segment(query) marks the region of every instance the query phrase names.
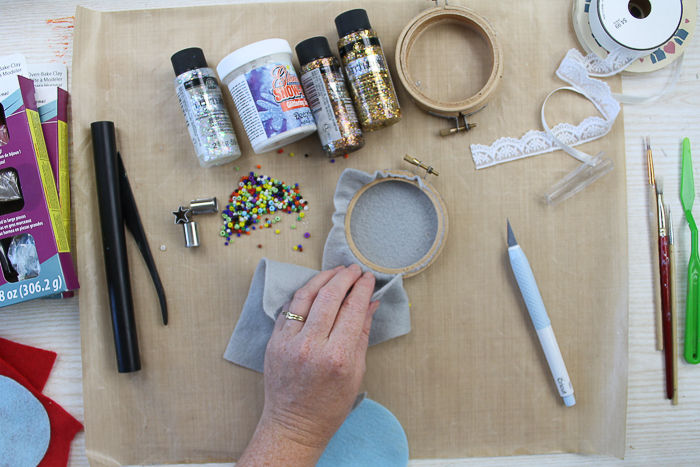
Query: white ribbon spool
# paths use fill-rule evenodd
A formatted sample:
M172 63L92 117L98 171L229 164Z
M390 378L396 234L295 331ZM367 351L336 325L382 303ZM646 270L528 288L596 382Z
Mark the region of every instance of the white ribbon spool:
M582 151L577 150L572 147L602 137L610 130L619 111L614 109L615 103L640 104L652 102L668 92L676 83L680 75L682 64L682 53L674 63L675 69L669 82L661 92L646 96L634 96L612 93L607 85L596 78L613 76L674 39L683 19L683 0L590 0L586 16L594 41L607 52L607 56L593 53L583 56L575 49L570 50L557 71L558 76L573 86L553 90L543 104L541 110L541 121L544 131L530 131L519 139L507 137L500 138L489 146L474 144L470 147L475 164L478 169L521 158L561 149L584 163L588 163L594 158ZM577 91L592 102L605 118L589 117L578 125L560 124L550 129L544 117L544 111L547 101L552 94L561 90ZM579 14L584 0L574 0L574 28L581 41L581 24L584 17ZM695 16L685 19L686 24L695 25ZM685 46L693 35L686 33L683 37ZM695 1L685 0L690 6L695 7Z
M667 43L673 36L679 27L683 13L682 0L591 0L589 15L589 23L593 34L602 47L611 52L621 47L631 52L647 53Z

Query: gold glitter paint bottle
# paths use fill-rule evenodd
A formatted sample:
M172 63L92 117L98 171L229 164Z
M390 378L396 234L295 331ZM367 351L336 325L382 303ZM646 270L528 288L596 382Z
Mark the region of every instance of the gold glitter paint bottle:
M355 151L364 147L365 143L355 110L351 99L348 93L343 74L338 59L333 56L327 39L322 36L307 39L301 42L295 47L301 70L300 80L305 94L308 101L316 123L320 140L326 156L331 158L340 156Z
M402 117L397 97L382 48L376 32L372 30L366 11L362 9L355 9L344 12L335 18L335 22L339 37L338 46L343 67L346 74L352 97L363 131L371 131L387 127L398 122Z

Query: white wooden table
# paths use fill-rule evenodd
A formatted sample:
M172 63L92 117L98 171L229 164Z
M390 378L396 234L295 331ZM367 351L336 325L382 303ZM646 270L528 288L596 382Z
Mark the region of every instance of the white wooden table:
M680 356L679 369L680 403L675 407L665 400L662 353L655 351L655 328L652 306L652 260L649 247L650 231L646 213L647 206L646 161L642 141L645 136L651 136L657 174L664 176L667 198L672 207L677 238L679 306L679 335L683 335L685 300L685 275L690 238L677 195L680 171L680 143L683 137L690 137L695 153L696 180L700 179L700 43L697 37L687 50L681 78L672 92L652 104L624 107L628 200L630 295L629 326L629 377L626 460L598 456L567 454L558 455L411 461L412 466L663 466L700 465L700 368L685 363ZM77 4L99 10L115 10L230 3L216 0L59 0L0 0L0 55L22 52L30 63L61 62L71 68L73 35L72 18ZM81 421L83 416L82 379L78 298L63 300L38 300L0 309L0 337L58 352L58 359L44 392ZM653 75L623 77L623 86L626 93L634 94L662 88L669 76L668 69ZM84 467L89 465L86 457L84 433L80 433L73 442L69 467Z

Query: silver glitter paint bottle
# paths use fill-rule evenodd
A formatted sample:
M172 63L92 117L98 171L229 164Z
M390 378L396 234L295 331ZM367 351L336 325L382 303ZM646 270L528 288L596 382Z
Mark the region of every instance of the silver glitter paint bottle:
M202 50L198 48L187 48L172 55L171 60L176 77L174 81L177 94L200 165L205 168L221 165L240 158L241 152L214 70L208 67Z

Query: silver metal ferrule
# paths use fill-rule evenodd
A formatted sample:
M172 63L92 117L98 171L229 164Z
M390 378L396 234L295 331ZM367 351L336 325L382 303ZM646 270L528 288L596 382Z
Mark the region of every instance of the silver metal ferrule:
M189 209L192 214L217 213L218 211L218 206L216 197L211 197L213 198L198 199L190 201Z
M663 197L662 193L657 193L657 206L659 229L659 235L664 236L666 235L666 216L664 208Z
M185 245L187 248L200 246L200 242L197 223L195 222L188 222L183 224L183 228L185 240Z

